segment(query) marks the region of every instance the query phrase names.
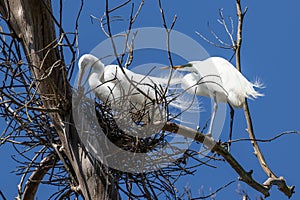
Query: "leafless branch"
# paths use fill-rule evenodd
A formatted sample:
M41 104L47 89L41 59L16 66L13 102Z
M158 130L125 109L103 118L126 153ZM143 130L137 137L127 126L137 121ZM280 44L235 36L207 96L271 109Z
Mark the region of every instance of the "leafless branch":
M224 17L222 9L220 9L219 12L219 14L221 18L221 20L219 20L220 24L222 24L227 34L230 38L231 44L232 42L232 47L235 46L235 42L233 38L234 29L233 25L233 21L231 17L230 19L231 23L231 31L229 31L229 29L227 25L226 21Z
M289 135L294 134L300 135L300 132L298 131L287 131L280 133L273 137L269 139L255 139L257 143L258 142L271 142L285 135ZM250 141L254 139L246 138L239 138L239 139L228 141L232 143L243 141Z
M50 169L53 168L57 161L58 161L57 156L55 153L52 153L44 158L40 163L39 165L28 179L26 183L24 191L22 197L22 199L30 200L32 199L33 200L34 198L40 183L41 183L43 178Z
M215 195L220 191L226 188L232 184L236 182L237 181L232 180L234 181L231 181L223 186L219 188L213 192L208 195L200 197L195 198L191 198L191 200L193 200L206 199Z
M294 192L294 186L287 186L285 181L283 177L279 178L277 177L267 164L265 159L258 145L254 132L252 121L248 104L247 100L246 98L244 106L243 104L244 112L247 124L247 131L252 144L254 149L254 153L258 159L259 162L262 168L265 171L266 175L270 178L267 180L277 180L275 181L269 181L274 184L278 184L277 185L282 192L289 197L291 197ZM236 0L236 4L238 20L237 36L237 40L235 44L234 49L236 53L236 66L239 71L241 71L241 57L240 53L242 42L242 41L243 19L247 11L247 6L243 12L241 6L241 2L240 0Z
M66 32L63 28L63 1L59 1L59 14L54 16L52 10L51 1L21 1L14 0L10 1L0 0L0 10L3 20L1 22L6 24L12 34L0 38L0 69L2 80L0 88L0 115L8 122L5 130L1 135L1 144L11 142L18 155L13 157L21 166L16 170L17 174L22 176L19 188L19 199L24 195L34 199L35 191L40 183L66 188L79 184L69 184L70 173L66 173L65 167L69 169L75 177L71 181L75 179L80 183L80 190L71 190L83 195L87 199L94 197L111 196L118 197L117 192L113 194L106 191L104 184L97 174L88 180L87 173L95 172L92 161L87 158L87 154L79 140L77 132L73 126L72 117L70 110L72 92L69 81L75 65L78 30L78 21L83 5L83 0L75 19L75 32ZM49 174L42 170L43 159L55 152L53 146L63 146L61 154L66 162L64 166L58 161L51 168ZM65 63L67 57L71 58L69 63ZM104 191L96 194L95 190ZM31 172L33 177L28 176ZM44 151L39 151L40 147ZM49 180L44 179L49 176ZM27 179L27 184L23 185Z
M200 33L196 31L195 33L199 36L205 41L210 44L216 47L226 49L231 49L231 46L224 45L220 45L216 43L215 43L208 39Z
M169 29L168 27L165 16L164 10L162 6L161 0L158 0L158 5L160 10L163 26L166 31L167 36L166 39L166 48L169 62L170 66L171 66L169 75L168 80L168 82L165 88L164 95L163 93L164 97L167 93L168 88L170 84L172 76L173 76L173 62L170 49L170 36L171 32L173 29L175 25L177 18L176 14L175 16L174 14L173 20Z
M5 196L0 189L0 196L1 196L3 200L6 200Z
M119 66L126 79L133 87L135 89L142 94L147 98L150 100L152 100L146 93L139 88L138 88L136 84L132 83L131 79L129 78L124 69L122 63L122 55L124 54L121 54L121 59L119 58L116 46L114 39L114 36L111 30L111 24L110 17L110 13L114 10L118 9L126 5L126 4L130 2L128 1L117 6L113 9L109 9L109 2L110 1L106 0L106 4L105 13L107 31L105 31L105 32L110 40L113 48L113 52ZM129 28L133 27L132 26L132 20L130 20L129 24ZM130 30L128 30L128 33L130 33ZM141 5L143 5L142 3ZM125 45L127 45L126 43Z
M267 196L271 195L269 193L269 188L268 188L254 180L252 177L252 171L247 172L243 168L235 158L223 147L218 143L215 142L212 138L205 135L197 131L190 128L181 126L174 123L167 123L162 129L170 132L179 134L184 136L187 137L195 139L195 141L202 143L205 141L205 145L213 152L215 152L223 157L227 162L239 175L239 179L263 194L267 197Z

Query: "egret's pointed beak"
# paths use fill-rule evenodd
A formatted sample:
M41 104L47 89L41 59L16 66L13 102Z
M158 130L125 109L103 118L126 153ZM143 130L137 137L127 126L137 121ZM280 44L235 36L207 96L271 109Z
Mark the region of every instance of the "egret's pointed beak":
M186 65L176 65L178 66L173 66L173 69L177 70L175 69L181 69L186 67Z
M176 70L177 69L183 68L186 66L184 65L179 65L175 66L172 66L174 67L168 66L160 68L162 70L167 70L171 69L171 68Z
M165 66L167 67L161 67L160 70L168 70L172 68L169 66Z

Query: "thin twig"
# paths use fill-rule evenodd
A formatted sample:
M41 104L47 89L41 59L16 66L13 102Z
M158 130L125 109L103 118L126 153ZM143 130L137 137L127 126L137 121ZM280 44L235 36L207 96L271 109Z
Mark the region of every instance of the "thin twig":
M109 37L113 48L114 56L116 57L117 63L127 81L139 92L148 99L151 100L152 100L150 96L148 95L134 84L128 76L123 67L122 68L122 63L120 58L119 58L116 46L111 29L110 18L110 14L111 10L109 8L109 2L110 1L106 0L106 4L105 13L107 24L107 31L108 37ZM125 4L125 3L118 6L113 9L114 10L117 8L119 8L127 4L128 3Z
M231 49L232 48L229 44L229 46L224 45L220 45L216 43L211 41L212 40L207 39L207 38L197 31L195 33L199 36L206 42L218 48L227 49Z
M45 146L43 147L42 148L39 152L36 153L36 154L32 159L27 167L27 168L20 181L18 185L18 195L17 199L21 200L22 199L24 198L20 198L23 196L22 186L28 173L29 173L30 168L31 168L35 161L46 148Z
M231 31L229 31L226 21L224 17L222 9L220 9L219 12L221 19L220 23L222 24L227 34L230 38L230 40L232 44L232 46L235 46L235 42L233 38L233 35L234 31L232 23L233 25L233 23L231 18L230 17L231 21L231 27L232 27Z
M220 191L226 188L232 184L233 183L237 181L234 180L232 181L231 181L228 183L224 185L208 195L200 197L195 198L191 198L191 200L195 200L204 199L211 197L215 195Z
M7 200L6 199L4 195L0 189L0 196L1 196L3 200Z
M271 142L285 135L297 134L300 135L300 132L298 131L287 131L280 133L277 135L269 139L255 139L258 142ZM232 143L244 141L251 141L254 139L247 138L239 138L239 139L228 141Z
M166 45L168 58L170 65L171 66L169 75L167 84L165 88L163 96L166 96L168 89L168 87L170 86L172 75L173 77L173 62L170 49L170 36L171 32L173 29L175 25L177 18L177 16L175 15L171 24L170 28L169 29L165 18L164 10L162 6L161 0L158 0L158 3L162 19L163 23L163 26L166 31L167 36L166 41Z

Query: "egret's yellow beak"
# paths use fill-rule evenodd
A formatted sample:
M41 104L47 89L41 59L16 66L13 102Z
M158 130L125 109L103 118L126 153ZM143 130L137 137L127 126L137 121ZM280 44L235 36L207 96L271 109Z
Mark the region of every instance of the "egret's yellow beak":
M187 66L184 65L179 65L175 66L172 66L174 67L168 66L160 68L162 70L166 70L171 69L171 68L176 70L177 69L183 68Z
M184 68L187 66L185 65L176 65L178 66L173 66L173 69L176 69L174 70Z

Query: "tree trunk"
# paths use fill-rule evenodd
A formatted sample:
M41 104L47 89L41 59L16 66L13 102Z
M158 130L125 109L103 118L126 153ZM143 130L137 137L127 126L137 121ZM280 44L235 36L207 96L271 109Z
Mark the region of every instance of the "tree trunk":
M85 199L118 199L119 197L117 190L113 183L107 183L106 178L102 176L93 164L94 163L87 154L81 143L76 130L72 124L73 122L71 110L71 89L67 77L66 69L64 65L64 58L61 58L57 46L54 21L53 20L51 0L0 0L0 11L8 26L15 36L21 43L33 77L36 85L37 91L43 101L44 107L48 109L55 108L59 108L60 112L49 112L50 117L62 142L62 152L67 158L78 185L74 185L76 189L82 194ZM29 195L30 199L34 199L34 195ZM35 184L36 189L39 185Z

